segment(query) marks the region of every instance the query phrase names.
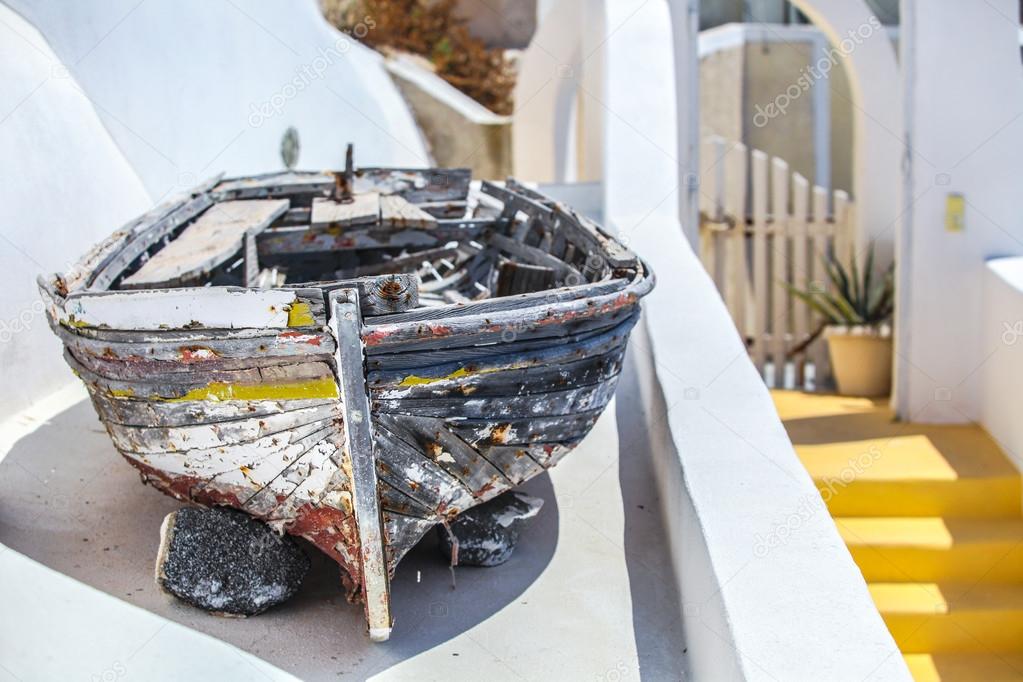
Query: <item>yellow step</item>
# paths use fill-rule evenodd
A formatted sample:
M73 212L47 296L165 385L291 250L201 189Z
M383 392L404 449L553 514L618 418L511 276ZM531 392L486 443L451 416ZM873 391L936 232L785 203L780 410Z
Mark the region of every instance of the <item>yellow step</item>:
M895 641L903 653L983 653L1000 652L1023 653L1023 586L953 583L876 583L868 585L872 596Z
M1003 454L986 447L986 441L973 432L957 432L954 437L947 435L936 444L934 435L914 434L826 443L797 445L796 450L834 516L950 516L966 518L1000 518L1020 516L1023 487L1020 475Z
M950 519L935 517L862 518L835 518L836 524L854 559L868 582L973 582L982 579L986 582L1023 582L1023 519L990 520Z
M771 394L795 449L835 516L949 516L973 518L1020 517L1023 486L1018 472L992 438L976 425L940 425L897 422L886 401L775 390Z
M916 682L975 682L979 680L986 682L1006 682L1023 680L1023 655L1017 654L906 654L904 658Z

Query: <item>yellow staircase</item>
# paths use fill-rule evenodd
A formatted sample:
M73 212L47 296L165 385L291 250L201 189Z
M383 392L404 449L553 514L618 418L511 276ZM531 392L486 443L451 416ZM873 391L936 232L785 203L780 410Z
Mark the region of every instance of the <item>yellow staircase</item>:
M880 612L917 680L1023 680L1023 478L990 437L978 426L931 425L895 422L886 402L788 391L773 391L775 404L798 454L817 485L853 557L863 573Z

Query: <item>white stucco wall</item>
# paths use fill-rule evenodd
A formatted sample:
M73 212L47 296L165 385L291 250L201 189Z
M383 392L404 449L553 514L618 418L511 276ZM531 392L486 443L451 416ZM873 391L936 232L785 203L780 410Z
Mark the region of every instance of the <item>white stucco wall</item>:
M1022 471L1023 469L1023 422L1019 414L1019 389L1023 373L1023 257L992 259L985 265L983 290L982 347L988 355L980 371L981 385L980 394L980 419L985 428Z
M906 220L897 325L898 408L902 417L923 421L970 421L981 417L983 371L991 351L984 343L983 296L986 258L1023 254L1023 205L1021 201L1020 151L1023 147L1023 70L1020 65L1018 4L1010 0L964 3L953 0L903 1L901 54L906 102L906 133L914 148L906 166L907 184L901 207ZM944 226L947 194L960 193L965 197L965 230L949 233ZM1018 411L1019 399L1004 402L1003 409Z
M89 247L135 215L147 209L151 202L143 185L119 151L85 96L37 31L10 9L0 4L0 86L4 94L0 101L0 236L0 268L4 271L0 291L0 365L4 390L0 396L0 415L7 416L75 379L60 357L61 345L48 328L35 283L38 274L63 270Z
M425 147L408 110L376 53L331 28L321 17L315 0L269 0L258 2L210 2L206 0L92 0L63 3L34 0L4 0L39 29L94 104L101 119L155 199L223 170L232 175L282 168L279 151L282 134L289 125L298 128L302 145L300 168L335 168L343 165L345 143L355 142L357 165L429 165ZM373 31L370 17L364 30Z

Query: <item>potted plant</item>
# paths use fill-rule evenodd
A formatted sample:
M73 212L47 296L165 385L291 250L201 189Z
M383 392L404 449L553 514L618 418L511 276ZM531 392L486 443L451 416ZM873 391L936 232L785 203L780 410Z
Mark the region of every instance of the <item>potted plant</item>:
M792 295L804 302L823 317L824 321L801 349L823 333L827 341L830 358L839 393L852 396L869 397L883 396L890 393L892 356L891 321L894 305L894 265L879 273L874 273L874 249L871 245L862 272L858 267L854 253L851 257L848 268L832 256L825 259L825 268L830 286L825 288L812 287L807 290L800 290L786 283L786 287Z

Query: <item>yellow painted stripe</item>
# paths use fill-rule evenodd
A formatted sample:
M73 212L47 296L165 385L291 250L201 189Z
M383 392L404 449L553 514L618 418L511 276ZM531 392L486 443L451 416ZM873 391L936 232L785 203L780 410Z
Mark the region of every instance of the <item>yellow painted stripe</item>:
M315 325L316 322L309 305L304 302L295 302L290 305L288 312L288 327L299 327Z
M337 384L330 376L312 380L297 382L248 385L214 382L204 387L191 390L181 397L168 399L154 397L155 399L176 402L210 400L289 400L339 398Z
M464 367L442 377L423 377L415 375L408 375L397 385L401 387L407 387L427 384L460 378L471 375Z

